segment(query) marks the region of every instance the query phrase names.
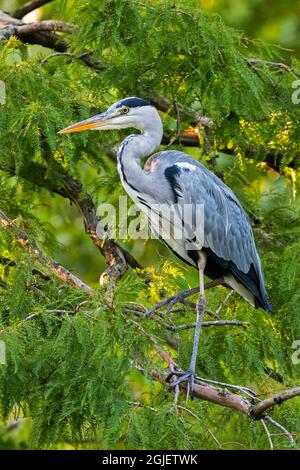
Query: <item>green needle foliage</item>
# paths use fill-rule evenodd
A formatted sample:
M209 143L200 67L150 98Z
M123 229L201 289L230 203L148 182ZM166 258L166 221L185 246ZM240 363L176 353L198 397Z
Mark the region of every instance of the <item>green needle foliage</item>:
M251 420L237 411L197 399L186 403L182 393L176 408L173 394L166 393L166 387L153 379L153 370L163 374L168 368L158 352L157 345L167 351L182 368L188 368L194 330L177 327L195 322L195 311L186 305L159 321L140 319L141 312L177 292L197 285L197 273L183 265L161 245L152 241L120 241L140 262L144 270L129 269L120 280L109 287L99 287L98 280L105 265L100 253L84 232L84 223L76 201L64 191L67 177L81 182L83 205L89 193L96 209L100 202L118 203L118 197L125 194L119 182L111 151L126 134L122 131L106 133L92 132L66 136L56 135L59 129L104 110L115 101L127 96L138 96L160 104L166 97L171 106L160 109L165 131L163 144L175 142L171 147L188 152L225 180L239 197L251 220L274 310L272 315L254 309L234 293L219 314L223 320L240 320L244 326L210 326L202 329L197 369L200 377L252 388L262 399L298 385L300 368L295 343L300 340L300 223L299 172L300 106L292 98L300 73L300 61L279 48L248 37L224 23L220 15L204 12L196 0L183 1L86 0L81 2L70 1L51 3L41 10L42 19L58 20L75 25L74 34L56 33L65 39L65 54L54 54L54 50L11 35L0 41L0 78L6 86L6 103L0 106L0 208L14 223L13 227L0 227L0 339L6 347L6 364L0 364L0 448L177 449L268 449L268 439L261 422ZM38 242L44 253L62 264L95 288L92 297L58 278L18 242L19 229ZM270 416L299 438L300 398L295 398L270 411ZM207 308L214 313L228 293L222 286L207 292ZM291 443L277 428L269 425L275 448L291 448ZM191 127L196 128L193 146L184 147L184 138L178 145L178 134ZM195 126L200 114L214 121L211 127Z

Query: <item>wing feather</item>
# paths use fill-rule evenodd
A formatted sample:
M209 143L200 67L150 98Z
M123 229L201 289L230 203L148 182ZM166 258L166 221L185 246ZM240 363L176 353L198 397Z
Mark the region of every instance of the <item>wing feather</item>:
M169 182L170 189L168 204L189 204L196 205L201 203L204 207L204 227L195 227L194 231L190 230L189 237L195 237L199 240L199 230L204 232L203 248L207 249L216 262L220 262L225 270L228 269L236 279L249 289L256 296L257 304L268 310L272 310L264 284L264 280L260 260L256 250L252 229L249 220L240 203L232 190L228 187L215 175L197 161L185 153L174 151L158 152L153 157L157 165L155 173L156 183L160 183L160 187L165 187L165 180ZM166 194L162 198L159 190L156 197L159 203L166 203Z
M251 263L257 264L257 255L253 239L252 230L247 216L232 191L204 167L193 164L193 168L185 167L181 168L179 162L174 165L180 170L175 173L177 202L181 204L204 204L204 246L209 248L219 257L227 261L233 261L238 268L245 273L249 271ZM197 232L193 234L197 237Z

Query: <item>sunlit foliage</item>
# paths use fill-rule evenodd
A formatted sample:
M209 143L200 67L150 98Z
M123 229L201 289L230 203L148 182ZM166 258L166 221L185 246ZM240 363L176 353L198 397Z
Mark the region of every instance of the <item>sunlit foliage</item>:
M149 1L86 0L53 2L40 13L76 25L75 33L68 38L71 56L48 57L52 50L24 44L13 36L0 44L0 79L6 83L7 103L0 107L0 208L42 246L45 251L95 287L95 296L88 300L84 293L60 282L16 243L13 230L0 230L0 255L13 261L16 266L0 265L0 278L7 286L0 285L0 339L6 341L7 365L0 365L0 405L1 409L0 446L4 448L77 447L81 448L156 449L213 449L218 447L209 430L213 432L224 449L233 448L265 449L269 445L263 427L234 411L196 400L185 405L185 397L180 397L179 404L190 409L197 417L175 409L172 395L149 377L153 364L161 371L166 367L147 338L137 332L138 319L128 312L128 302L134 302L147 307L180 290L196 285L198 275L179 262L158 242L122 241L146 268L144 272L129 270L113 289L113 303L107 303L104 289L97 284L104 265L99 252L85 235L81 218L76 209L53 192L53 182L60 186L66 173L81 180L97 204L104 201L116 204L123 192L110 152L126 133L87 133L61 137L55 133L64 126L97 113L122 97L134 95L149 99L163 94L172 105L169 111L161 114L169 142L174 140L178 125L181 132L194 125L195 112L208 117L215 123L210 128L198 127L200 146L190 147L175 145L171 147L186 151L217 173L236 193L250 217L274 309L273 316L253 309L235 294L221 311L222 318L245 321L245 327L212 327L203 329L197 368L200 376L251 387L263 396L296 385L299 378L300 365L292 362L293 342L300 339L300 226L299 173L300 105L292 102L293 85L300 72L300 64L293 56L291 71L267 63L287 60L287 52L248 37L225 23L207 2L191 1ZM183 367L187 367L192 345L192 330L171 331L149 318L141 324ZM274 409L272 416L299 436L299 398ZM226 295L225 288L219 287L207 294L208 310L215 311ZM194 310L182 307L183 312L171 314L175 326L194 322ZM96 62L99 69L89 67L79 59L87 51ZM288 448L290 443L278 434L273 440L277 448ZM176 123L176 105L186 108ZM36 276L34 269L42 270L51 281ZM253 66L248 60L254 58L262 62ZM17 420L16 428L10 428L12 420Z

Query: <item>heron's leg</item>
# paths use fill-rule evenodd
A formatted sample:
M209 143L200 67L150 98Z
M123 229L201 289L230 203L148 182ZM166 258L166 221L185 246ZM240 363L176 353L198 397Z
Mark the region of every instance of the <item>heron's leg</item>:
M187 381L189 385L189 391L190 395L193 395L194 385L194 380L196 369L196 364L198 348L203 317L205 312L206 302L204 294L204 272L206 261L206 255L201 253L200 258L198 263L199 271L199 286L200 294L198 302L196 308L197 317L196 318L196 324L194 338L193 348L189 370L185 372L179 371L168 375L167 379L170 379L174 375L180 376L177 380L172 383L169 389L172 390L178 385L183 382Z

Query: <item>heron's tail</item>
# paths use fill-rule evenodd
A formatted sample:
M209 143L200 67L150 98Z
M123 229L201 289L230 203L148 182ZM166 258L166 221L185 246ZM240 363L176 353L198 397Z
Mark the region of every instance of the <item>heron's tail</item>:
M231 266L231 273L235 279L236 285L232 285L232 288L245 298L248 302L256 308L261 308L270 313L272 312L272 306L264 284L264 279L262 270L260 264L258 266L259 270L255 269L254 265L252 264L248 272L249 273L244 273L237 268L233 263ZM228 280L225 278L226 282Z
M271 313L272 313L273 309L272 310L272 305L270 301L269 297L264 287L263 291L264 289L263 295L255 297L255 307L258 308L263 308L266 312Z

